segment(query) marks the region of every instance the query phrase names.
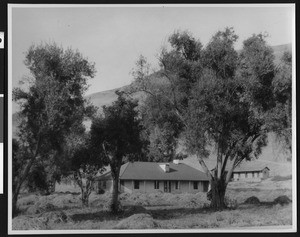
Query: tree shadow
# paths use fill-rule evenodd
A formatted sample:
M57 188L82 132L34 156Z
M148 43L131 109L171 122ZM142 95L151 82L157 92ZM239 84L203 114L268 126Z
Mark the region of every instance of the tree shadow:
M89 221L87 220L95 221L99 221L120 220L128 217L132 215L137 214L144 213L149 214L156 220L167 220L179 218L186 215L197 214L207 214L214 213L217 211L208 206L202 207L178 207L178 208L170 206L160 205L153 206L154 209L151 209L152 206L147 206L145 209L143 206L131 205L123 206L123 210L117 214L112 214L107 210L103 210L91 213L81 213L70 215L70 217L74 222L81 221ZM235 208L227 208L223 211L230 210L243 210L255 208L260 207L265 207L270 208L280 203L272 201L273 202L262 202L255 204L246 204L244 203L240 204Z
M287 203L280 203L272 201L263 201L265 202L253 203L243 203L238 206L238 209L241 210L249 209L259 207L271 208L276 205L278 205L283 206L289 204Z
M149 210L147 211L154 219L159 220L163 220L174 219L179 218L185 215L196 214L201 214L199 213L206 214L211 213L215 211L208 207L189 208L187 207L181 207L179 208L161 209Z
M200 208L170 208L168 209L164 208L160 208L156 205L154 210L147 209L142 206L130 205L126 206L123 206L123 210L117 214L113 214L107 210L102 210L94 212L84 213L78 213L70 215L71 219L76 222L87 221L101 221L120 220L126 218L135 214L142 214L140 213L150 214L154 219L161 220L171 219L187 214L201 213L201 212L205 213L207 210Z
M115 215L109 212L109 211L108 211L103 210L99 211L91 213L79 213L71 215L70 216L71 219L76 222L87 221L105 221L114 220L118 220L121 218L119 214L117 215Z

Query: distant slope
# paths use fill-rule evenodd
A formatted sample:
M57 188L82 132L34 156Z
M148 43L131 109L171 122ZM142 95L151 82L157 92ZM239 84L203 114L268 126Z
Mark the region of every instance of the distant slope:
M86 98L90 100L93 104L99 108L103 108L101 107L105 105L109 105L118 98L115 92L118 90L124 90L125 88L126 87L122 87L120 88L104 91L98 92L87 96Z
M274 46L272 47L274 51L275 60L275 64L279 64L280 62L280 60L282 56L285 51L292 52L292 44L286 44L282 45Z

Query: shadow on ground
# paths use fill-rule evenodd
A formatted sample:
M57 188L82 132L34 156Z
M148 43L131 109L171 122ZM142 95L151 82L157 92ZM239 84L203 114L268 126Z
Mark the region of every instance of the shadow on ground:
M154 219L159 220L166 220L179 218L185 215L196 214L207 214L215 212L209 206L205 207L173 207L169 205L152 206L130 205L123 205L122 210L123 211L116 215L111 214L108 210L101 210L90 213L78 213L69 216L74 221L88 221L86 220L98 221L119 220L130 216L135 214L144 213L150 214ZM229 208L226 210L235 210L233 209L243 210L255 208L260 207L265 207L270 208L276 205L285 205L290 203L291 201L287 196L283 195L278 197L273 201L267 202L261 202L257 197L253 196L248 198L245 202L238 205L233 208Z
M189 214L206 213L213 212L211 209L207 208L158 208L155 205L155 209L146 209L141 206L125 206L124 209L126 210L116 215L111 214L109 211L100 211L92 213L83 213L70 215L70 218L74 221L86 221L90 220L95 221L102 221L107 220L105 221L114 220L118 220L129 217L130 216L134 214L145 213L147 213L151 215L154 219L161 220L166 220L171 219L182 216L183 215Z

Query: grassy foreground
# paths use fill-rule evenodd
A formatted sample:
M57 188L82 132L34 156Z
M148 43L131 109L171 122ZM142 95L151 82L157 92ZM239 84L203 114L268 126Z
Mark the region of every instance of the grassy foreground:
M34 194L24 195L18 202L20 213L12 222L13 226L13 230L42 230L96 229L189 229L250 227L257 226L292 225L292 204L288 203L284 205L273 201L278 197L284 195L292 200L292 191L290 186L291 180L273 181L271 179L263 182L254 184L232 183L228 188L226 195L226 200L231 209L218 212L213 212L208 208L209 202L207 201L205 193L190 194L186 193L182 194L159 193L143 194L120 194L120 200L123 211L115 217L108 212L108 206L110 198L110 194L97 195L98 194L91 194L90 199L90 206L82 209L79 194L63 193L57 193L47 196L41 196ZM245 203L248 198L253 196L257 197L259 201L254 199L255 202ZM273 190L269 187L273 185Z

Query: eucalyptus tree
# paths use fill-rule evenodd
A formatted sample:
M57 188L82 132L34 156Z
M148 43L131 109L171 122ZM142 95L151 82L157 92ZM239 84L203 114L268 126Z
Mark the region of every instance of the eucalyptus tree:
M272 50L266 43L262 35L255 35L244 41L242 50L240 54L233 47L238 37L232 28L227 28L223 31L218 31L204 48L199 40L195 39L189 32L176 32L169 37L170 48L162 50L159 58L160 70L153 74L147 74L148 70L140 70L141 66L136 69L141 73L135 73L135 82L132 87L133 91L142 91L152 99L146 99L144 105L147 110L154 111L165 119L173 124L177 137L177 141L183 141L188 152L196 155L200 164L209 178L211 186L210 196L212 207L217 210L225 208L225 196L226 188L235 167L245 159L250 160L260 154L262 147L267 143L266 136L268 130L266 126L265 113L274 106L273 101L272 85L275 75L274 58ZM215 169L209 170L205 162L211 152L212 147L216 153L217 157ZM170 121L169 116L177 118ZM153 124L157 125L157 120L153 120Z
M81 125L85 117L90 115L94 112L94 108L88 105L83 93L88 89L87 80L95 75L95 68L93 62L92 64L77 51L70 49L65 50L54 43L50 44L43 43L39 45L32 45L26 53L24 62L32 75L26 88L15 88L13 91L13 100L20 104L20 109L19 113L20 121L18 128L17 138L22 148L29 157L18 174L15 174L15 183L13 191L13 213L15 213L19 192L31 169L36 162L41 159L47 159L50 157L58 158L67 135L71 132L73 128Z
M98 153L99 157L102 161L102 163L110 166L111 173L113 181L113 190L110 208L112 213L116 213L120 211L118 199L119 187L119 178L121 166L127 161L133 161L143 159L143 153L144 143L142 136L143 127L140 123L140 117L136 108L138 104L137 102L127 98L123 92L117 92L118 98L111 106L103 106L103 114L93 120L91 127L91 141L94 153Z

